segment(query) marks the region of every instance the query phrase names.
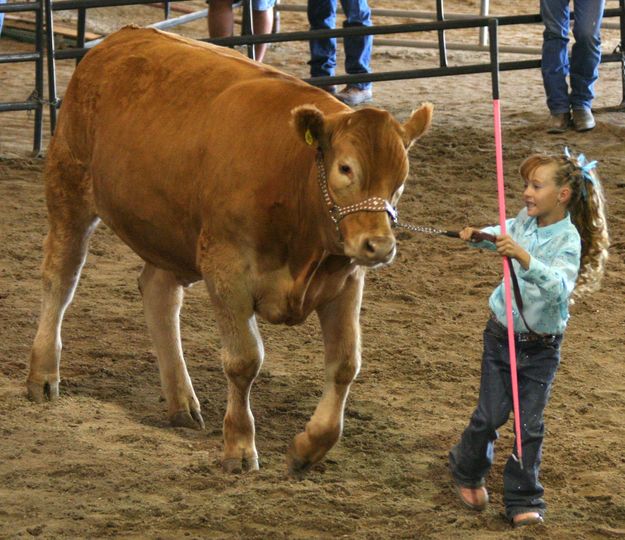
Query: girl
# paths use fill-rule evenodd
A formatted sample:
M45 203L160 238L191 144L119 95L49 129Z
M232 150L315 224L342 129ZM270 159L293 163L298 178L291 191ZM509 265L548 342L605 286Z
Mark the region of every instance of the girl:
M472 242L475 246L496 250L500 255L509 257L519 282L523 310L513 304L513 314L516 345L523 459L522 468L513 452L504 469L504 499L507 517L515 527L542 522L546 505L542 498L544 491L538 478L544 429L543 414L559 363L562 338L569 316L568 305L574 289L576 297L598 289L604 272L609 242L602 189L595 171L596 161L587 163L583 155L572 156L565 147L564 155L532 155L521 164L520 172L525 184L524 197L525 207L517 217L506 221L508 234L500 235L500 227L488 227L482 230L496 236L496 242ZM449 453L450 468L461 502L475 510L483 510L489 502L484 480L492 464L497 429L507 421L512 407L504 289L503 282L493 292L489 301L491 315L485 329L481 379L478 405L459 442ZM461 238L470 242L475 229L468 227L461 232Z

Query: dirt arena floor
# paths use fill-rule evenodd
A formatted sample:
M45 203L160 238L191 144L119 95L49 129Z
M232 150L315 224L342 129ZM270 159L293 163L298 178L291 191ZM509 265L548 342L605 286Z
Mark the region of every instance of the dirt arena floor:
M143 262L102 225L95 234L83 276L63 328L62 397L52 404L36 405L26 399L24 382L39 311L41 247L46 228L41 159L30 157L33 118L24 113L0 113L0 538L371 538L625 538L625 369L622 352L625 344L625 241L625 114L609 110L622 101L619 65L602 65L596 100L597 129L551 137L543 131L546 112L539 71L504 72L501 89L508 214L520 210L522 184L516 171L522 158L534 151L560 151L565 144L597 160L608 198L612 245L603 289L574 306L559 371L547 413L542 476L549 508L545 526L512 532L502 513L502 467L512 447L511 422L501 430L497 459L488 481L493 503L481 515L465 510L456 500L447 471L447 450L458 438L476 404L483 328L489 294L501 276L499 257L468 248L458 240L399 233L399 254L392 266L368 274L363 313L363 367L348 400L343 439L304 481L287 477L284 456L293 435L302 429L320 397L323 380L322 344L316 318L295 329L261 324L267 355L252 395L262 467L257 474L230 476L220 470L222 420L227 389L219 361L219 341L207 294L201 284L188 290L182 317L183 346L207 427L203 432L168 427L155 358L146 331L136 280ZM490 77L480 75L375 84L374 106L387 109L403 120L422 101L432 101L436 108L432 131L411 149L411 172L399 210L406 221L452 229L497 222L497 213ZM129 22L144 24L158 20L159 11L145 6L94 10L89 16L91 31L107 33ZM374 49L373 67L377 71L437 66L435 52L378 46ZM1 99L22 100L32 91L32 65L0 65ZM286 71L306 76L307 44L272 45L266 61ZM540 27L504 28L500 42L540 46ZM434 1L372 1L375 7L433 9ZM451 52L451 65L487 61L483 53ZM447 12L477 12L478 0L447 2ZM288 13L281 18L285 31L306 27L304 16ZM59 62L59 87L62 94L73 69L73 62ZM449 41L477 42L477 30L448 34ZM205 37L205 20L180 29L191 37ZM0 51L30 50L30 45L1 38ZM604 33L604 50L613 50L619 39L615 32ZM492 2L492 13L512 13L507 2ZM76 14L58 13L59 19L71 23Z

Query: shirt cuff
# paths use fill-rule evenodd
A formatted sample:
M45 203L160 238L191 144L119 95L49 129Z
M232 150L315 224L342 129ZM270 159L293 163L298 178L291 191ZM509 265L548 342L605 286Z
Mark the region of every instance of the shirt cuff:
M496 250L496 245L492 242L484 240L477 242L470 242L469 245L474 248L485 249L493 251ZM495 236L498 234L498 230L494 227L486 227L480 230L480 232L487 233Z

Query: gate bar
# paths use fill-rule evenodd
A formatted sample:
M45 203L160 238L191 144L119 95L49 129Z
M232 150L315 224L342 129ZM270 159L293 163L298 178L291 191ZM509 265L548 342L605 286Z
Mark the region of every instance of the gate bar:
M619 21L621 40L616 50L620 49L621 57L621 87L623 91L621 98L621 103L619 106L619 110L625 110L625 0L619 0L619 7L621 11L621 16Z
M86 8L79 8L78 11L77 32L76 41L76 47L81 48L85 47L86 23L87 12ZM80 62L81 58L76 58L76 66Z
M438 49L438 44L432 41L406 40L396 39L376 38L374 42L374 46L379 46L402 47L424 49ZM489 52L489 45L484 45L455 42L446 42L446 47L448 51L453 50L481 52ZM541 49L536 47L525 47L503 46L498 48L500 53L505 53L531 55L541 55Z
M170 28L191 22L202 18L206 18L208 14L208 9L203 9L195 12L183 15L173 18L167 20L161 21L148 25L148 27L153 28L164 30Z
M39 53L35 52L27 52L25 53L9 53L0 55L0 64L11 63L25 62L32 61L36 61L39 57Z
M54 26L52 8L52 0L45 0L45 6L46 33L47 55L48 79L48 92L50 119L50 125L51 133L54 133L56 125L57 108L58 102L56 90L56 76L55 53L54 30Z
M39 1L37 9L35 13L36 24L35 41L35 47L38 52L38 57L35 61L35 91L37 103L35 110L35 124L34 129L33 152L34 156L40 156L43 142L43 128L44 84L44 28L45 8L43 2Z
M237 36L217 38L204 38L197 40L225 46L244 45L262 43L273 43L295 41L306 41L312 39L318 39L351 36L377 35L426 31L436 31L440 29L474 28L488 25L489 18L477 18L475 19L390 25L378 27L373 26L367 27L354 27L335 29L327 29L258 35ZM102 39L86 42L84 49L71 48L55 51L55 59L65 59L76 58L87 53L90 48L102 40ZM63 3L75 2L73 0L61 0L54 2L52 6ZM82 0L86 2L101 2L107 0ZM111 0L117 2L131 2L135 0ZM138 0L142 3L152 3L147 0Z
M448 67L448 63L446 47L445 30L440 28L438 31L438 41L439 59L439 63L440 67ZM443 0L436 0L436 21L444 21L444 13Z

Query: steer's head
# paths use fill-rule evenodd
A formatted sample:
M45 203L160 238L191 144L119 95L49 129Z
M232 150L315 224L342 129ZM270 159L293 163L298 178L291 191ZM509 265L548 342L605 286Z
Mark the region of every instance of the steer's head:
M391 228L392 220L391 216L403 191L408 172L408 149L430 126L433 106L427 102L412 113L411 117L402 125L387 112L371 108L325 115L316 106L306 105L293 109L294 126L304 141L318 150L317 168L321 173L319 192L326 207L325 219L335 222L344 253L359 264L369 266L391 263L396 251L396 242ZM327 182L327 196L322 187Z

